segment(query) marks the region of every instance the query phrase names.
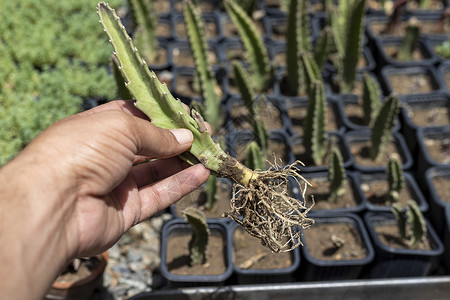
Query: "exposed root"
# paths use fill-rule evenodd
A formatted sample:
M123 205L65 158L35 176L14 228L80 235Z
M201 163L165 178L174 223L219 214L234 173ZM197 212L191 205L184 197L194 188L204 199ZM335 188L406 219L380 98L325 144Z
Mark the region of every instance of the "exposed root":
M314 220L307 217L307 214L314 204L307 208L305 201L292 197L289 193L288 184L289 180L294 181L301 190L303 199L305 194L308 183L299 173L299 170L292 164L282 168L275 164L268 171L258 172L257 178L250 181L250 185L246 186L235 184L233 188L233 197L230 202L231 208L231 212L223 214L225 217L229 217L234 220L244 228L247 232L256 237L261 239L261 243L275 252L284 252L292 250L302 244L300 238L301 233L300 229L307 228L314 224Z

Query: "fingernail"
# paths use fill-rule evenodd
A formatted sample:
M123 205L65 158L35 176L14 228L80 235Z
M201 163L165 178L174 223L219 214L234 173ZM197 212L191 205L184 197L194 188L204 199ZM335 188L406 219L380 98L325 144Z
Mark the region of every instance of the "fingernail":
M183 144L192 143L193 139L193 135L191 131L187 129L174 129L170 130L177 140L179 144Z

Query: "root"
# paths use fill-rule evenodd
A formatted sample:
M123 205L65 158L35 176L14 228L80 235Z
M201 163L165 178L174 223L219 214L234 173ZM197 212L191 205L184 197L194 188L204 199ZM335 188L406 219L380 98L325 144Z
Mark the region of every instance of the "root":
M301 229L307 228L314 224L314 220L307 217L307 214L314 204L307 208L304 200L292 197L289 193L288 185L295 182L301 190L303 199L305 195L306 189L309 184L299 173L299 170L292 164L282 168L276 164L266 171L258 172L257 178L250 181L249 186L243 186L236 183L233 188L233 197L230 202L231 208L231 212L223 214L225 217L229 217L234 220L244 228L250 234L260 239L262 244L268 247L274 252L283 252L290 251L302 244L300 237L301 233Z

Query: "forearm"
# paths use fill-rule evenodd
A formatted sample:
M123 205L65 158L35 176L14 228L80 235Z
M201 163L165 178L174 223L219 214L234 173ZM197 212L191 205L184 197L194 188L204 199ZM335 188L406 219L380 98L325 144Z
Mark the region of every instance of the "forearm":
M0 268L0 294L2 299L42 299L48 287L56 277L67 259L68 254L65 245L61 243L61 236L64 229L60 227L63 223L64 213L61 188L55 181L54 175L48 166L43 166L44 161L39 161L38 156L20 155L16 159L0 170L0 260L3 264Z

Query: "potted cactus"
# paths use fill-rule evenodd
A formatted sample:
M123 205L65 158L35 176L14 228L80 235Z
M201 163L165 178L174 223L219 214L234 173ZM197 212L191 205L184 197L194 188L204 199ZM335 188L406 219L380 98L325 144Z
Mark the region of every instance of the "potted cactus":
M444 249L443 244L431 226L420 211L417 205L414 201L409 201L406 206L395 204L392 209L392 212L378 213L369 212L365 216L365 222L369 233L373 241L376 254L376 259L367 274L369 278L382 278L403 277L426 276L437 262Z

